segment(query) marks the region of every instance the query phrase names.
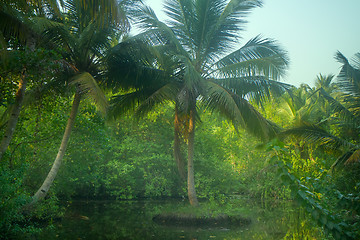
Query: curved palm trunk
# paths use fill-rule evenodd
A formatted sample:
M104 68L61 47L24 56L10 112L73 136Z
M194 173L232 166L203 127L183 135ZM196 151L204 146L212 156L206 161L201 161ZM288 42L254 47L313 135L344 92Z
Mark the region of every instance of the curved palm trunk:
M175 108L174 130L174 157L177 164L178 170L179 173L181 178L185 181L186 180L185 169L185 162L183 157L181 153L181 148L180 129L180 121L177 108Z
M197 198L195 189L194 172L194 166L193 162L194 152L194 147L195 127L195 118L193 109L190 113L189 123L188 130L188 181L188 195L189 201L192 206L198 206L199 204Z
M55 160L51 169L42 185L38 190L33 197L33 202L32 200L31 205L36 203L40 200L44 198L48 192L57 174L62 162L67 146L70 137L71 131L74 125L81 98L81 94L80 93L76 93L74 98L72 107L71 111L65 130L62 141Z
M15 102L12 109L10 117L8 121L6 130L5 131L5 135L4 135L0 144L0 160L1 160L10 143L16 127L20 113L26 89L26 86L28 81L26 75L26 70L24 69L21 76L18 89L15 95Z

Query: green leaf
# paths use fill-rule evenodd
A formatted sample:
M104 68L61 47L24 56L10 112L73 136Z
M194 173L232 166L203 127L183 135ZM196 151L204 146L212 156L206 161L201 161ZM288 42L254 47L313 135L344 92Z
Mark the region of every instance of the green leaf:
M71 80L71 84L74 84L79 89L80 93L85 95L91 97L96 106L101 112L106 113L107 108L108 106L108 102L102 90L101 90L93 76L89 73L88 72L84 72L74 76Z

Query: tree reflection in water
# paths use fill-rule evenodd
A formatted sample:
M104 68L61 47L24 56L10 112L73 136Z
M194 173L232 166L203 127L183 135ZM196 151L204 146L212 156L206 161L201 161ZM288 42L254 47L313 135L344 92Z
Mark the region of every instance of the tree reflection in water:
M68 208L65 216L61 222L57 222L52 230L47 230L40 235L37 239L154 239L163 239L167 240L172 239L226 239L230 240L251 239L319 239L323 234L309 222L306 218L305 212L290 202L277 202L277 204L271 204L257 203L252 200L246 200L236 199L231 205L243 208L244 216L252 218L252 223L247 226L226 228L190 227L178 227L174 226L168 227L156 224L152 221L152 217L158 213L163 209L176 208L180 207L187 203L176 200L153 200L131 201L93 201L87 202L81 201L73 202Z

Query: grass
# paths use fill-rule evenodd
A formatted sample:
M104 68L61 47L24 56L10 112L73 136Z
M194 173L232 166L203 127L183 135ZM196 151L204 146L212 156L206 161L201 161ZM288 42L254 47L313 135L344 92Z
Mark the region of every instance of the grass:
M184 226L193 226L226 227L238 225L239 226L250 224L251 220L248 216L247 211L240 207L234 205L230 202L225 204L220 204L213 201L208 202L202 202L198 207L194 207L188 204L185 204L176 208L167 208L163 209L160 213L154 216L153 220L158 223L163 225Z

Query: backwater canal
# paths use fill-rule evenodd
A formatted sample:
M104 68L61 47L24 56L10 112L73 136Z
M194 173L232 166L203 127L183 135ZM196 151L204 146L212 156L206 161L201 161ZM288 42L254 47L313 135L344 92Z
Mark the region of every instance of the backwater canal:
M244 226L219 227L195 226L165 226L157 224L152 220L153 216L161 212L165 209L176 209L188 204L186 201L175 199L169 200L150 200L128 201L74 201L70 203L66 203L66 212L64 218L60 221L54 223L54 227L45 231L35 239L70 239L74 240L89 239L123 239L146 240L150 239L163 240L181 239L198 240L212 239L217 240L238 240L242 239L246 240L257 239L255 240L268 239L318 239L321 234L317 228L312 226L311 222L305 220L305 212L291 202L278 201L274 203L258 202L252 199L237 199L231 200L231 206L243 214L243 216L251 219L251 224Z

